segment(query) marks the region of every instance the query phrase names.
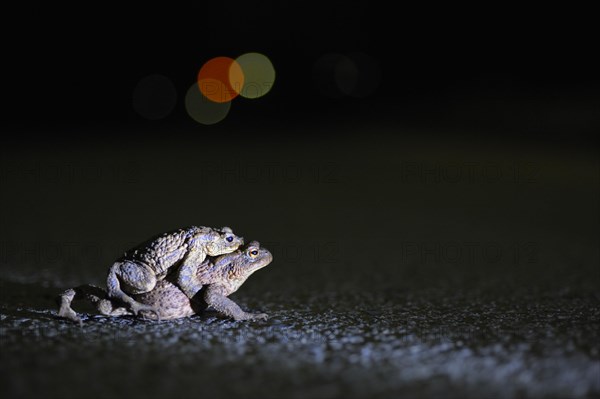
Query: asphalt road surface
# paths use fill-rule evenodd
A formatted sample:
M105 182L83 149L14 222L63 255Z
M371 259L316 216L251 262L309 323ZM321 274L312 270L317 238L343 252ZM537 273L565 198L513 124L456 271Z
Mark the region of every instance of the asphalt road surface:
M219 139L180 141L127 139L127 130L110 133L124 135L120 145L102 145L103 131L81 131L87 137L79 143L52 147L24 145L2 150L2 241L0 285L0 396L7 398L48 397L326 397L594 397L600 395L600 328L598 174L598 155L579 147L536 146L535 141L454 139L455 134L379 130L357 125L351 133L313 143L298 129L270 136L269 142L253 140L251 130L230 140L222 128ZM267 321L233 322L210 313L177 321L151 322L132 318L110 319L95 315L91 307L75 307L85 315L83 328L56 318L55 296L64 289L82 283L104 284L108 267L124 250L156 233L191 224L230 227L249 240L258 240L274 254L274 262L251 277L233 298L244 308L269 313Z

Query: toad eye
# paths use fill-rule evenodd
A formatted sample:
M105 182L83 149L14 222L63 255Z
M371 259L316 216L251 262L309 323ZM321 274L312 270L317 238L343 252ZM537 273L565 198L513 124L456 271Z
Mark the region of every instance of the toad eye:
M251 251L250 252L250 256L252 257L256 257L258 254L258 250L253 250Z
M229 242L232 242L233 241L233 237L231 236L229 236L225 239Z

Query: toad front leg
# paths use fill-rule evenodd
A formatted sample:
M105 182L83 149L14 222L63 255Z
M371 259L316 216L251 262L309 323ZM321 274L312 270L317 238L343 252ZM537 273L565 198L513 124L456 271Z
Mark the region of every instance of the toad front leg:
M133 314L138 315L140 311L146 311L155 313L157 318L160 318L158 311L154 307L140 303L135 300L124 292L124 290L132 294L139 294L149 292L155 287L157 280L155 273L150 267L141 262L129 261L118 261L110 268L107 280L108 297L120 300L128 305Z
M226 296L224 287L217 285L212 285L207 287L204 296L205 302L219 313L232 318L237 321L244 320L267 319L267 314L261 313L254 314L243 311L237 304Z

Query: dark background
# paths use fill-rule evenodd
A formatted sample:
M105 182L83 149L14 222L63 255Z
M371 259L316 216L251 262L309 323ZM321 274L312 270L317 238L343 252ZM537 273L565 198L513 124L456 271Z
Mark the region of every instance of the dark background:
M385 397L410 396L586 396L600 393L598 331L600 317L598 133L600 129L600 82L591 11L504 3L485 7L400 4L397 9L374 3L198 3L181 6L95 6L25 5L3 9L4 18L15 23L3 27L1 150L2 374L5 393L13 397L83 395L91 388L101 397L127 396L198 395L197 386L216 397L251 396ZM235 298L244 308L263 310L273 316L263 324L224 322L209 316L191 322L156 324L87 318L83 329L55 320L53 297L67 287L88 282L103 285L108 265L125 250L155 234L191 224L232 227L236 233L259 241L273 252L275 261L245 284ZM278 74L272 91L260 100L235 99L227 119L214 126L199 125L185 114L184 95L203 63L214 56L236 56L253 50L269 56ZM379 63L382 80L376 92L364 98L321 96L312 67L324 53L366 53ZM157 73L171 78L177 90L177 105L169 116L156 122L142 118L132 107L132 92L142 77ZM74 376L72 384L63 385L64 373Z
M479 7L399 5L395 8L379 4L334 2L280 4L275 2L219 4L200 2L180 7L161 5L109 7L25 6L5 11L6 17L20 22L6 32L3 49L4 89L5 102L3 122L18 128L29 126L91 127L105 125L144 129L157 125L145 123L131 108L131 94L137 82L146 75L160 73L174 80L181 100L203 62L221 54L232 57L256 50L270 56L278 74L272 94L259 101L240 103L225 124L260 127L273 121L301 123L334 122L384 122L391 126L450 127L492 130L503 137L510 134L547 140L577 141L592 138L598 126L598 82L592 21L586 11L516 5ZM325 53L346 53L364 52L379 62L384 76L378 91L369 98L332 100L320 96L311 72L315 61ZM161 123L168 126L177 123L204 131L188 118L180 101L174 115ZM332 128L331 135L343 134Z

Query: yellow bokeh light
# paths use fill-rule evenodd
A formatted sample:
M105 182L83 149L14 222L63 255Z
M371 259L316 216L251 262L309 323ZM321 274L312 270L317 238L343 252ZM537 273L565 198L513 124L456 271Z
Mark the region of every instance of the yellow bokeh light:
M243 84L239 93L243 97L250 99L260 98L268 93L271 89L275 80L275 70L269 58L262 54L258 53L246 53L236 58L235 60L243 72ZM234 68L230 68L230 76L229 80L232 82L240 82L237 72Z
M198 83L194 83L188 90L185 99L185 107L189 116L197 122L206 125L213 125L225 119L231 107L231 101L225 102L215 102L203 95L203 94L199 89Z

